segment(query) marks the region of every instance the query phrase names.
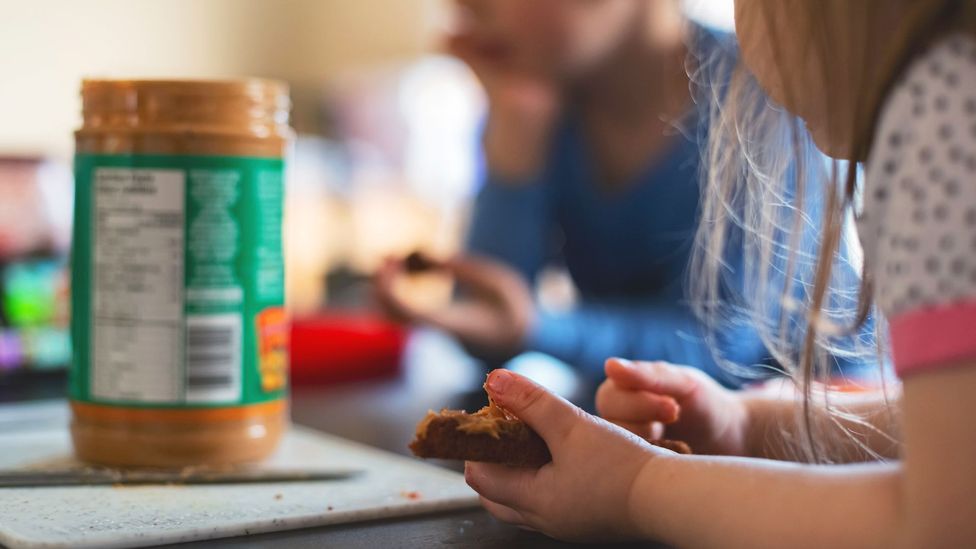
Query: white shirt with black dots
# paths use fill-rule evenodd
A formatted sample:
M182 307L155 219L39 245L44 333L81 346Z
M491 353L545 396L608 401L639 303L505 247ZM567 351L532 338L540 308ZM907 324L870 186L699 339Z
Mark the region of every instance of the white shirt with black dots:
M914 61L890 94L882 110L872 152L866 167L863 208L858 227L867 266L874 273L877 304L889 319L914 311L944 306L963 301L976 301L976 39L968 34L957 34L943 39Z

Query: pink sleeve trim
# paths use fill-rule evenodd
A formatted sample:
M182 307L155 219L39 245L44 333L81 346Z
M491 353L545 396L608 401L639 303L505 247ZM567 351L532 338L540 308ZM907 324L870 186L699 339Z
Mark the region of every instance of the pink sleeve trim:
M929 307L908 312L890 320L892 347L896 372L902 377L919 372L938 370L956 365L968 359L976 359L976 300L967 300L941 306Z

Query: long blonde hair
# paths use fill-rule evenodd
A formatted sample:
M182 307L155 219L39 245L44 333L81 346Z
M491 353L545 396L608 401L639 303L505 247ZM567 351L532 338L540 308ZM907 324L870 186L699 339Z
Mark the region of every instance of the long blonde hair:
M831 448L824 445L826 430L840 428L840 418L873 429L865 420L832 408L828 389L834 356L885 362L887 355L886 329L880 315L875 315L875 337L858 330L872 310L872 273L849 261L856 248L850 230L858 202L857 164L825 160L798 119L769 100L745 68L714 66L723 60L704 60L693 78L710 92L707 146L704 151L701 219L690 269L692 302L711 333L719 333L734 318L744 316L754 325L775 361L792 378L803 399L798 415L800 444L794 444L798 459L814 462L831 462ZM894 40L884 59L860 59L860 63L881 63L877 78L856 91L851 150L859 162L867 157L878 111L893 81L923 44L965 21L964 28L972 29L973 2L966 0L906 0L904 14ZM820 47L825 66L829 57L825 19L817 2L808 1L809 10L798 23L811 26L812 47ZM729 300L732 273L724 262L729 253L743 256L743 282L739 299ZM867 452L855 434L840 429ZM855 29L869 37L870 28ZM816 414L818 406L829 413ZM830 67L821 68L827 77Z

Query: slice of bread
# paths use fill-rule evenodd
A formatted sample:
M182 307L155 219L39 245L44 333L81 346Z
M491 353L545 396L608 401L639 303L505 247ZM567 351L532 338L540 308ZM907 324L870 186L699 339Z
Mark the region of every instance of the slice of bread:
M491 402L488 406L473 414L456 410L430 411L417 426L416 438L408 446L417 457L496 463L517 467L538 468L551 461L551 455L547 446L541 437L526 424ZM649 441L655 445L682 454L692 454L691 450L687 444L681 441L659 439Z
M539 467L551 461L551 455L544 441L522 421L509 417L497 407L490 405L471 415L463 411L445 410L438 413L432 411L418 424L416 437L409 448L419 457L498 463L521 467Z

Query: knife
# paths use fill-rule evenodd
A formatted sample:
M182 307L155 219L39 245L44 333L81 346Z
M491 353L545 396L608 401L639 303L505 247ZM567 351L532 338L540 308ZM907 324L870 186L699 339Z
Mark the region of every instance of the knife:
M208 485L332 481L353 478L363 472L358 470L254 470L172 470L65 469L61 470L33 471L29 470L0 470L0 488L71 486L139 485Z

